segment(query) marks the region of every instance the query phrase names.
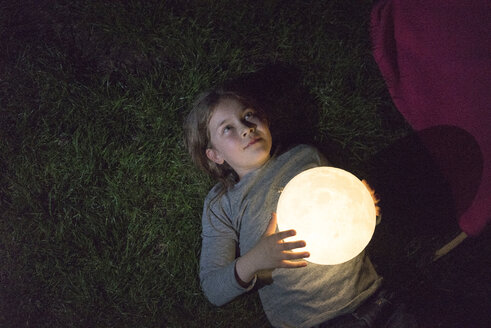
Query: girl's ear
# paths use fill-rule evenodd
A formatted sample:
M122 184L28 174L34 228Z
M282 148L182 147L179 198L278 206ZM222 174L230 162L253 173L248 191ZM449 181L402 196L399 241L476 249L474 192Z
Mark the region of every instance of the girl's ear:
M224 163L224 160L216 150L209 148L207 148L206 151L207 158L215 163L220 165Z

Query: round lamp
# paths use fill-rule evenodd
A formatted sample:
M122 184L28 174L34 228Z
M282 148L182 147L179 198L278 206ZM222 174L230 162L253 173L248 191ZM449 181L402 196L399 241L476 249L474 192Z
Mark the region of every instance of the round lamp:
M376 211L373 199L367 188L359 179L352 174L342 169L331 167L317 167L302 172L289 181L281 193L277 208L277 223L280 231L295 229L297 233L294 239L306 241L306 247L302 249L310 252L309 262L326 265L334 265L348 261L363 251L373 235L376 223Z

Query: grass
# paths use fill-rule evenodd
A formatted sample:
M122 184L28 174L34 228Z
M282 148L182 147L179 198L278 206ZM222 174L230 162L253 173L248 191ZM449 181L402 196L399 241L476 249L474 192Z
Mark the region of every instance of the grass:
M287 108L297 120L310 111L316 118L308 128L312 143L318 145L337 164L348 168L363 177L369 176L371 159L394 142L410 133L410 129L393 106L371 55L368 26L371 1L130 1L124 2L43 0L22 2L4 1L0 6L0 327L269 327L256 294L249 294L221 308L211 306L201 293L198 278L198 261L200 249L200 221L202 202L213 182L192 166L182 143L182 122L196 94L213 84L275 65L297 72L293 81L273 81L280 86L266 98L278 108ZM278 122L295 126L278 112ZM393 267L379 264L389 275Z

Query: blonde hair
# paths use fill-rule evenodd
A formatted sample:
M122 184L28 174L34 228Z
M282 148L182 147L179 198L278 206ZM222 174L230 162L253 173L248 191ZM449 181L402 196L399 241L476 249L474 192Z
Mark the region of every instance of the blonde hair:
M248 107L254 108L259 116L264 119L266 118L265 114L261 107L249 96L239 91L226 90L222 88L216 88L200 94L195 101L184 123L184 141L193 163L199 168L222 183L224 188L226 189L234 185L239 179L239 177L229 164L225 163L219 165L209 159L206 155L206 149L212 148L208 126L215 109L223 99L233 99Z

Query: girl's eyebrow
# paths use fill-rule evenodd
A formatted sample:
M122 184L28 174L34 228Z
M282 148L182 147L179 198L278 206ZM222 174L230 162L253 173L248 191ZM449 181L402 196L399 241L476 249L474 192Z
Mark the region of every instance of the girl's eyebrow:
M218 129L223 125L228 122L228 119L226 119L222 120L217 126L217 130Z

